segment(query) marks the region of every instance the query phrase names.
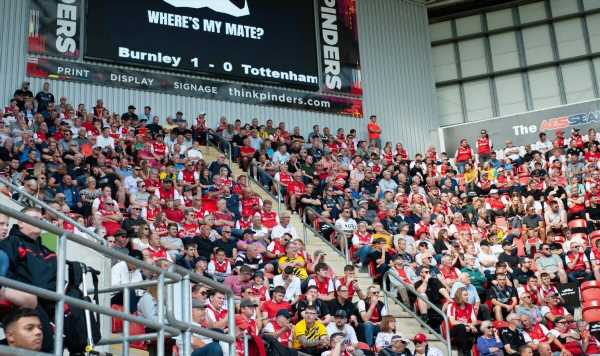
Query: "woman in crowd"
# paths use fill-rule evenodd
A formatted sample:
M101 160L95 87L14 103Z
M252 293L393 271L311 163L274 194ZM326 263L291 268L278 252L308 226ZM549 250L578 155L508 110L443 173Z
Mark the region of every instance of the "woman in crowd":
M503 356L503 344L499 336L497 331L495 330L491 321L486 320L481 323L480 328L482 335L477 338L477 350L480 356Z
M470 351L472 347L474 337L477 333L476 323L477 319L473 306L467 302L469 295L468 291L465 288L461 287L456 290L454 301L449 304L446 311L450 325L450 330L454 346L456 346L460 356L465 356L470 355Z

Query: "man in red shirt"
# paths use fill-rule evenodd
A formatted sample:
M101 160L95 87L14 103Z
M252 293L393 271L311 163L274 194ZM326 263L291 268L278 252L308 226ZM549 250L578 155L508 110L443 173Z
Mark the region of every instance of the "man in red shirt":
M282 309L277 312L276 317L266 324L263 329L263 333L271 335L277 339L284 347L291 347L291 330L293 326L290 322L291 315L287 309Z
M302 197L306 192L305 184L303 183L302 174L299 170L293 176L294 179L287 185L287 189L289 200L290 207L292 211L296 211L297 203Z
M263 208L261 212L260 211L262 225L269 229L271 229L279 224L279 220L276 212L272 210L272 201L270 200L265 200L263 203Z
M375 115L371 115L370 117L370 121L367 128L368 129L368 133L369 145L370 147L374 146L378 148L382 147L381 146L381 138L380 140L381 133L381 129L377 122L377 116Z
M565 257L567 274L569 282L576 283L579 278L583 278L585 280L589 280L593 279L593 275L591 272L591 268L588 257L584 254L584 248L576 241L571 241L570 250Z
M259 331L262 329L262 318L254 318L254 315L258 306L258 305L254 300L245 298L241 300L240 305L240 311L241 315L245 320L248 324L247 330L250 335L257 336Z
M261 307L262 315L264 319L273 319L280 310L291 310L291 304L284 300L285 295L286 291L285 287L281 286L276 286L272 293L272 299L266 301L262 303Z

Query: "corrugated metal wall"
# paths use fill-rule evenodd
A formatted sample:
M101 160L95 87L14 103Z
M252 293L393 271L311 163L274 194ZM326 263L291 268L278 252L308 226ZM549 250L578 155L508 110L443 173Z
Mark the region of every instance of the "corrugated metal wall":
M412 151L421 150L431 143L430 131L438 127L437 106L433 79L428 24L426 10L422 5L403 0L358 0L358 17L360 33L360 45L364 85L364 108L366 117L372 113L377 114L383 130L383 139L395 142L401 142ZM335 129L339 127L355 128L365 135L367 121L340 116L262 106L257 106L192 98L59 81L51 81L52 92L57 96L66 95L72 103L84 102L89 108L97 98L102 98L107 106L115 111L124 112L128 104L132 104L139 108L149 104L163 118L179 110L187 114L206 111L212 126L222 114L232 120L240 117L244 122L256 116L262 121L271 118L276 122L285 121L288 128L299 126L306 134L314 123ZM3 105L25 77L26 44L29 0L0 0L0 100ZM30 79L34 93L41 88L41 79Z

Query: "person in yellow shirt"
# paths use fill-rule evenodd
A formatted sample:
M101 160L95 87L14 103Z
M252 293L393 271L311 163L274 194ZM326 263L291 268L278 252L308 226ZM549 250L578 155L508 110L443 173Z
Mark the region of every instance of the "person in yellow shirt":
M467 191L473 191L475 190L475 186L477 182L478 176L478 169L471 163L466 163L465 165L465 169L463 177L464 177L465 186Z
M285 247L286 251L286 255L283 256L278 259L278 265L279 273L281 273L285 268L289 266L294 269L294 273L301 281L305 281L308 277L308 273L306 267L306 262L304 258L296 252L298 251L295 242L288 242Z
M328 346L328 342L327 331L325 327L317 318L317 312L316 308L312 306L308 306L304 312L304 318L295 325L292 331L292 348L312 355L320 355L324 348Z
M381 222L377 222L373 224L373 226L375 231L371 236L371 241L375 241L377 239L384 239L386 243L388 249L392 249L394 248L393 243L393 239L392 235L384 229L383 225Z

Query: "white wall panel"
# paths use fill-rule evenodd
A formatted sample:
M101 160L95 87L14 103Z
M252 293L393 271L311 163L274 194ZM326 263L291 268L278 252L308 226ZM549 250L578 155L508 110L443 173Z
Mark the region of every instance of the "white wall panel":
M561 103L558 83L556 69L552 67L528 72L530 84L534 108L536 110L560 105Z
M508 32L490 36L490 44L492 60L493 70L496 71L504 70L519 67L519 56L515 32Z
M496 90L498 96L499 116L503 116L516 113L525 112L526 110L526 104L523 83L521 74L513 74L511 75L503 76L495 78Z
M560 59L574 57L582 55L586 53L582 24L580 19L573 19L557 22L554 25L556 34L557 44Z
M431 37L431 41L437 41L447 39L452 37L452 32L451 21L437 22L439 23L430 24L429 27Z
M553 54L551 44L549 26L547 25L543 25L524 29L522 32L525 49L526 60L528 65L536 64L546 62L553 60Z
M532 22L542 20L546 18L546 12L544 2L540 1L535 3L524 5L519 7L519 14L521 23Z
M462 72L462 76L465 77L486 73L487 71L484 42L482 38L468 40L459 42L459 47L460 61Z
M512 9L504 9L501 10L490 12L486 14L487 22L487 26L488 30L493 30L513 26L514 22L513 21Z
M460 94L459 85L453 85L437 88L437 96L439 108L440 121L440 125L443 126L461 123L463 122L463 115Z
M586 21L588 29L591 47L591 52L600 52L600 14L595 14L586 17ZM600 1L597 2L600 4Z
M571 63L563 65L561 67L563 75L566 95L568 103L573 103L593 99L594 97L592 78L589 63L588 61L581 61L579 62Z
M469 16L457 19L456 18L455 24L456 22L457 35L460 36L481 32L482 28L481 17L480 15L472 15L474 16Z
M586 10L590 10L600 8L600 1L596 0L583 0L584 9Z
M600 87L600 58L596 58L593 60L593 64L595 69L596 78L595 78L597 83Z
M454 45L453 43L446 44L432 47L432 56L434 75L435 81L437 82L449 80L457 78L457 65L456 65Z
M467 116L467 121L477 121L491 118L493 115L490 91L489 82L487 79L478 81L468 82L464 84L464 88Z
M373 113L379 116L383 131L383 139L403 142L411 151L424 149L430 140L430 131L438 127L437 104L433 78L429 31L426 9L422 5L398 0L357 1L364 90L364 108L366 117ZM152 92L147 92L51 80L54 95L65 95L74 103L84 102L91 107L97 98L103 98L106 104L116 111L125 111L128 104L132 104L139 108L149 104L163 118L180 110L190 115L206 110L211 125L215 124L221 115L246 120L256 117L263 121L271 117L274 121L285 121L288 127L299 126L305 134L315 123L333 128L356 128L361 135L366 135L366 121L347 117L302 111L184 97ZM26 41L29 0L0 0L0 103L6 102L21 81L25 79ZM33 90L39 90L43 80L31 79Z
M578 12L578 0L550 0L552 15L554 17L563 16L561 15L566 15Z

